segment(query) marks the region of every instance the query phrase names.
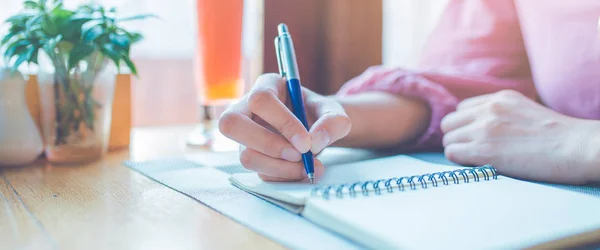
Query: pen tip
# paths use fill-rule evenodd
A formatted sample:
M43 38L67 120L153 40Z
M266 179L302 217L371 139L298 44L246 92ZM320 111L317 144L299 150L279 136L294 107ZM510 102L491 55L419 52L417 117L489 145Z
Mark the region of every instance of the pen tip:
M311 184L314 184L314 178L310 178L309 180Z

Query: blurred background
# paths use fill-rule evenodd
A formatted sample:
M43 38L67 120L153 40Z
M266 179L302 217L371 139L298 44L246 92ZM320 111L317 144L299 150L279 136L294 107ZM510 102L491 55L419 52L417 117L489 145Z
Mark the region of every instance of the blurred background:
M372 65L384 64L409 68L414 67L427 36L435 24L447 0L244 0L242 35L243 78L246 91L257 76L264 72L278 72L273 44L277 24L283 22L288 24L295 43L301 76L306 87L323 94L334 94L344 82L359 74ZM129 23L128 26L143 33L146 38L132 53L140 74L140 78L133 78L132 95L132 122L134 127L197 123L199 116L198 101L203 97L197 89L197 41L201 36L197 30L199 14L196 0L99 0L101 4L117 7L123 15L139 13L153 13L159 16L159 20ZM0 0L0 21L22 9L22 1L10 0ZM65 5L75 5L90 1L76 0L64 0ZM234 0L219 0L224 4ZM6 32L5 24L0 32Z

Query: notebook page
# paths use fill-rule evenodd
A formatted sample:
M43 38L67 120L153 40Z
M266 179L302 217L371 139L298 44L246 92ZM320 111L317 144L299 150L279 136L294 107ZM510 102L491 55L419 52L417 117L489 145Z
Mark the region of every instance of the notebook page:
M370 248L443 249L451 248L470 249L514 249L527 247L589 231L600 229L600 200L596 197L499 176L497 180L427 188L376 196L323 200L325 199L311 199L305 207L303 215L315 223L339 233Z
M229 179L233 184L238 187L249 191L297 205L303 205L312 188L322 185L338 184L381 179L388 179L393 177L397 177L419 175L427 173L445 171L458 169L458 167L429 163L404 155L394 156L346 164L327 166L324 175L316 184L312 185L307 181L290 183L268 182L262 181L255 173L235 174Z

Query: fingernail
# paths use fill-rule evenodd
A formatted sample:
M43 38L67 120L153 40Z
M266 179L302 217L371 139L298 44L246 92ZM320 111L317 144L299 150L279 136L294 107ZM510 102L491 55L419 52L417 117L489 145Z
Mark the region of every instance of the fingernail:
M281 154L281 158L288 161L293 162L297 162L301 160L301 155L297 150L290 148L286 148L282 150Z
M330 140L330 138L328 134L325 130L321 130L314 135L312 139L312 145L311 150L314 154L318 153L322 150L329 144Z
M291 138L291 142L294 147L301 153L304 153L310 150L311 144L310 146L310 141L300 135L295 135Z

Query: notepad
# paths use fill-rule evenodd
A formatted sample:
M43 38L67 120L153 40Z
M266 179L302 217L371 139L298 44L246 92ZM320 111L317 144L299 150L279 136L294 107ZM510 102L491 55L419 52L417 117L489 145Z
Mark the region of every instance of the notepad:
M229 181L235 186L302 216L314 223L368 248L438 249L445 248L476 249L498 249L531 247L550 241L563 239L587 232L600 230L600 198L498 175L492 166L470 168L433 164L403 155L384 158L327 167L324 176L314 185L307 183L287 183L265 182L259 179L256 174L234 174Z

